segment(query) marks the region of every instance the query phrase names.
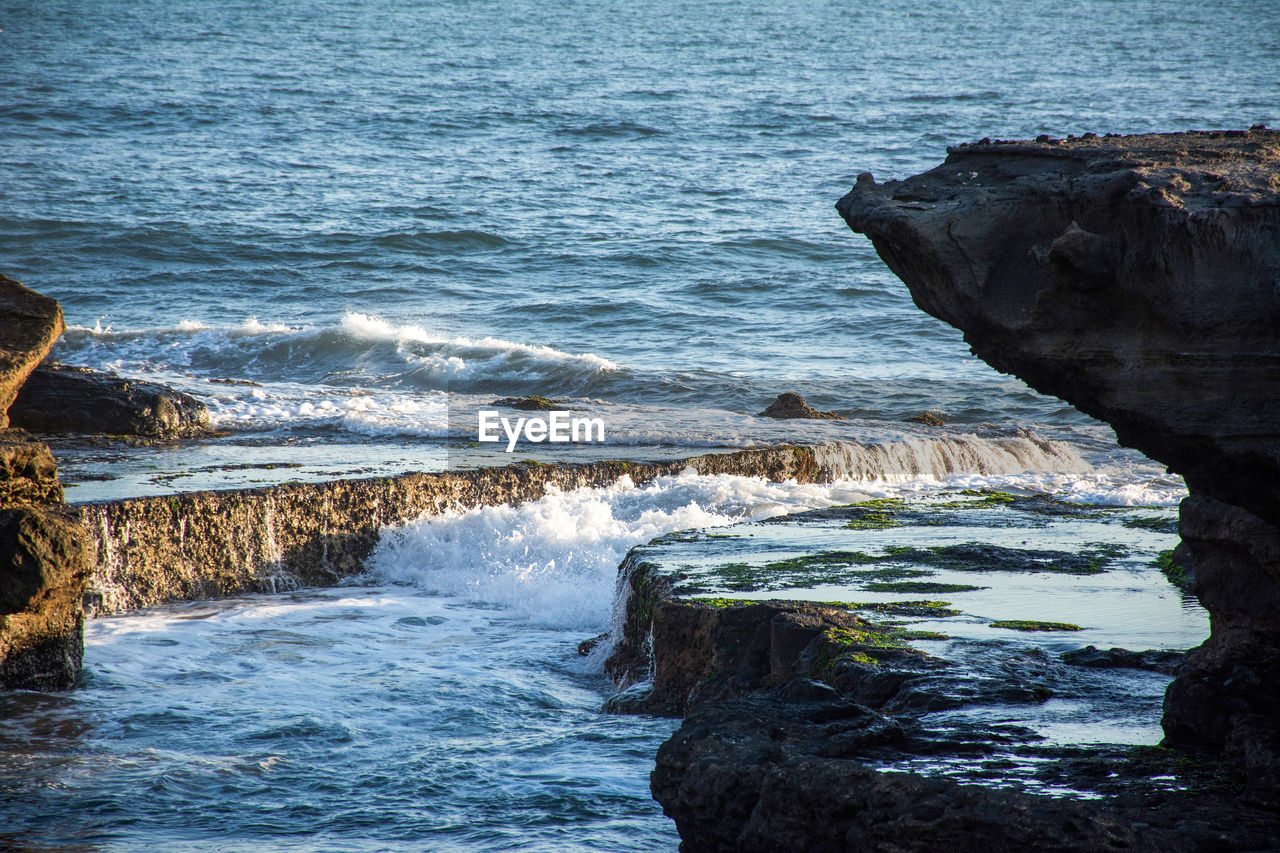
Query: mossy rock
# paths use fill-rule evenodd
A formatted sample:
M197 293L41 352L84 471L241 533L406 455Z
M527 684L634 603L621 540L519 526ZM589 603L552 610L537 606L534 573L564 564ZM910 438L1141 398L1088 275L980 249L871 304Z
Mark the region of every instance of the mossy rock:
M990 627L1029 632L1079 631L1084 630L1081 626L1069 623L1029 620L999 620L990 623Z
M864 588L868 591L877 592L915 594L943 594L981 590L987 587L964 584L956 584L920 581L893 581L891 582L874 582L866 584Z

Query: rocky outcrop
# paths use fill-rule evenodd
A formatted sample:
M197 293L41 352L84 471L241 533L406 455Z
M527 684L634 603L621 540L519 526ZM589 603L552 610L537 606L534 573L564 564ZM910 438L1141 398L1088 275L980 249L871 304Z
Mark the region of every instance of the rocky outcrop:
M1138 448L1185 477L1191 494L1182 507L1181 532L1195 572L1197 594L1212 616L1212 637L1191 655L1166 697L1165 730L1170 744L1224 754L1259 784L1280 785L1280 669L1280 440L1275 429L1280 420L1280 132L1259 128L1249 130L1011 142L988 141L951 148L945 164L913 178L879 184L865 173L837 207L853 229L868 234L885 263L908 285L917 306L962 330L975 355L1113 425L1120 443Z
M779 419L810 419L845 420L846 418L834 412L826 412L820 411L808 405L806 400L800 395L794 392L785 392L777 397L764 411L758 413L757 417L769 417Z
M526 465L314 483L292 483L269 488L192 493L81 505L75 509L88 531L95 567L85 603L91 614L107 614L174 601L202 599L243 592L268 592L313 585L330 585L362 570L384 527L449 510L526 501L543 497L550 488L568 489L612 484L625 475L638 484L690 468L700 473L731 473L774 480L829 481L844 473L835 463L820 464L813 448L789 446L652 463L612 461L583 464Z
M18 430L0 431L0 687L49 690L70 687L79 673L83 646L82 597L89 575L84 532L69 509L62 505L62 490L49 448Z
M9 426L7 412L26 378L46 356L65 328L60 307L56 301L31 291L20 283L6 276L0 275L0 429Z
M81 599L88 575L83 532L64 505L55 462L47 446L18 429L0 430L0 688L59 689L70 687L79 673L83 643ZM58 302L35 293L10 278L0 275L0 429L9 426L8 412L23 382L44 358L65 328Z
M732 698L792 679L803 670L802 653L831 630L855 630L863 623L845 608L803 601L712 602L673 596L673 581L632 552L619 569L629 589L621 633L604 668L622 692L605 706L612 712L681 716L691 707L710 701ZM625 689L644 683L641 690Z
M1096 668L1170 670L1184 657L1180 652L1082 649L1058 657L1037 646L952 638L942 659L911 646L908 641L947 639L938 634L911 630L895 618L916 609L918 618L947 618L946 602L829 603L704 597L712 577L735 584L754 576L746 563L720 564L724 557L786 543L786 554L804 550L802 530L815 548L843 545L829 534L870 507L851 506L815 510L743 525L734 533L685 531L633 548L620 568L621 611L606 669L623 690L605 705L610 712L686 715L682 726L659 750L651 790L680 830L684 849L704 851L1070 851L1088 853L1103 850L1193 851L1266 849L1280 830L1280 817L1272 804L1242 802L1231 779L1169 750L1102 745L1056 746L1031 724L1049 698L1121 715L1133 710L1117 677ZM770 563L759 577L777 581L781 572L805 572L828 581L834 560L866 557L849 550L820 550ZM1078 792L1088 799L1041 796L1044 789ZM701 570L691 562L699 558L716 568Z
M1040 782L1094 791L1104 799L1086 800L1048 797L884 768L885 758L912 748L913 736L879 713L855 702L801 698L781 690L697 707L659 751L650 786L681 834L681 849L703 853L771 853L775 851L883 851L887 853L1020 853L1037 850L1046 853L1262 851L1274 849L1279 825L1273 810L1225 792L1207 789L1162 791L1134 783L1144 776L1169 773L1168 756L1141 756L1095 747L1070 757L1044 755ZM980 766L984 753L971 748L966 762ZM937 756L921 751L923 763L933 763Z
M150 438L167 439L199 436L209 432L210 415L206 406L194 397L161 385L78 367L46 363L33 370L9 410L13 425L41 433L73 433L141 436Z

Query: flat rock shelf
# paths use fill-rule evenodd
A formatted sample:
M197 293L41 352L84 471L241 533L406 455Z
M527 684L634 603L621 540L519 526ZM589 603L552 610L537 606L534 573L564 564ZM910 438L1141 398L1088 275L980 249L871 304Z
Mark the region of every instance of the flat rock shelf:
M686 716L684 725L660 751L652 789L693 850L767 850L788 842L800 849L836 849L860 836L875 850L893 839L897 849L936 849L940 839L961 849L1120 849L1145 834L1174 850L1195 832L1218 832L1226 802L1204 792L1230 785L1213 772L1159 747L1162 697L1182 654L1209 633L1205 610L1168 578L1176 535L1176 511L1166 507L1103 507L991 491L946 491L918 498L874 500L715 529L671 534L632 550L622 566L618 642L607 667L622 691L607 706L614 711ZM1232 844L1266 838L1272 817L1242 809ZM793 797L806 780L825 779L822 798ZM1140 800L1153 829L1139 833L1131 811ZM915 841L902 838L904 820L920 831Z

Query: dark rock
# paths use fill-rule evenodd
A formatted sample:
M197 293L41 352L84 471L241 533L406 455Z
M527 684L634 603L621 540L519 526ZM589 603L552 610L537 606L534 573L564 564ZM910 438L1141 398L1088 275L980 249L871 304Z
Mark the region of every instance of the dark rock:
M777 397L775 401L756 416L783 419L824 419L845 420L846 418L834 412L823 412L810 407L802 396L793 392L785 392Z
M15 425L38 432L125 435L167 439L205 435L209 430L209 413L204 404L191 396L160 385L83 368L60 365L42 365L31 373L11 407L10 416Z
M545 411L554 410L561 407L561 401L551 399L538 395L528 395L521 397L510 397L494 400L490 405L502 406L522 410Z
M599 647L601 643L607 641L610 635L606 632L580 642L577 647L577 655L584 657L589 656Z
M82 597L89 577L85 532L72 512L62 505L63 494L50 448L19 430L0 431L0 688L63 689L72 685L79 671L83 645Z
M70 688L79 673L83 648L83 616L81 601L89 574L83 531L68 510L54 506L30 506L0 510L0 687L45 690Z
M1186 477L1192 491L1241 506L1274 523L1280 523L1280 445L1273 439L1280 403L1276 388L1280 330L1280 131L1257 130L1233 136L1218 132L1117 137L1052 144L1009 141L952 148L944 165L910 179L877 184L866 174L836 206L854 230L868 234L885 263L907 284L918 307L961 329L976 355L1112 425L1121 443L1136 447Z
M26 378L46 356L65 328L60 307L56 301L36 293L9 277L0 275L0 429L9 426L7 412Z
M1273 849L1280 823L1274 810L1249 805L1228 792L1126 792L1101 801L1055 798L882 769L883 758L911 747L911 738L891 719L851 702L792 701L770 692L698 707L659 750L650 789L681 832L683 850L705 852L828 851L1021 853L1028 850L1091 853L1102 851L1216 851ZM1165 772L1165 767L1146 767L1123 756L1083 754L1054 762L1053 782L1131 785L1130 774Z
M1164 727L1170 744L1224 754L1259 784L1280 785L1280 537L1280 370L1280 131L1246 130L1051 141L982 143L951 148L946 163L922 175L881 185L865 174L837 206L852 229L868 234L882 259L907 285L917 306L962 330L975 355L1113 426L1121 444L1138 448L1185 477L1191 494L1181 509L1181 532L1195 569L1195 591L1212 616L1210 640L1193 652L1166 696Z
M1064 662L1072 665L1099 668L1123 668L1145 670L1172 674L1185 662L1187 655L1185 651L1169 650L1152 650L1136 652L1120 648L1101 650L1094 646L1086 646L1082 648L1064 653L1060 656Z

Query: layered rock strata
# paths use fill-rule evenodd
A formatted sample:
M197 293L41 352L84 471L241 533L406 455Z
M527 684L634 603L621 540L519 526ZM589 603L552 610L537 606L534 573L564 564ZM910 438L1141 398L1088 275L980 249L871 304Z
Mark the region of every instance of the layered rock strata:
M1223 754L1261 784L1280 785L1280 719L1275 662L1280 656L1280 363L1280 131L1254 130L1010 142L983 142L951 148L945 164L914 178L878 184L866 173L837 206L851 227L868 235L885 263L906 283L918 307L962 330L975 355L1113 425L1120 443L1140 449L1185 477L1191 494L1182 507L1182 534L1195 570L1197 594L1212 615L1212 637L1192 655L1168 693L1164 723L1169 744Z

